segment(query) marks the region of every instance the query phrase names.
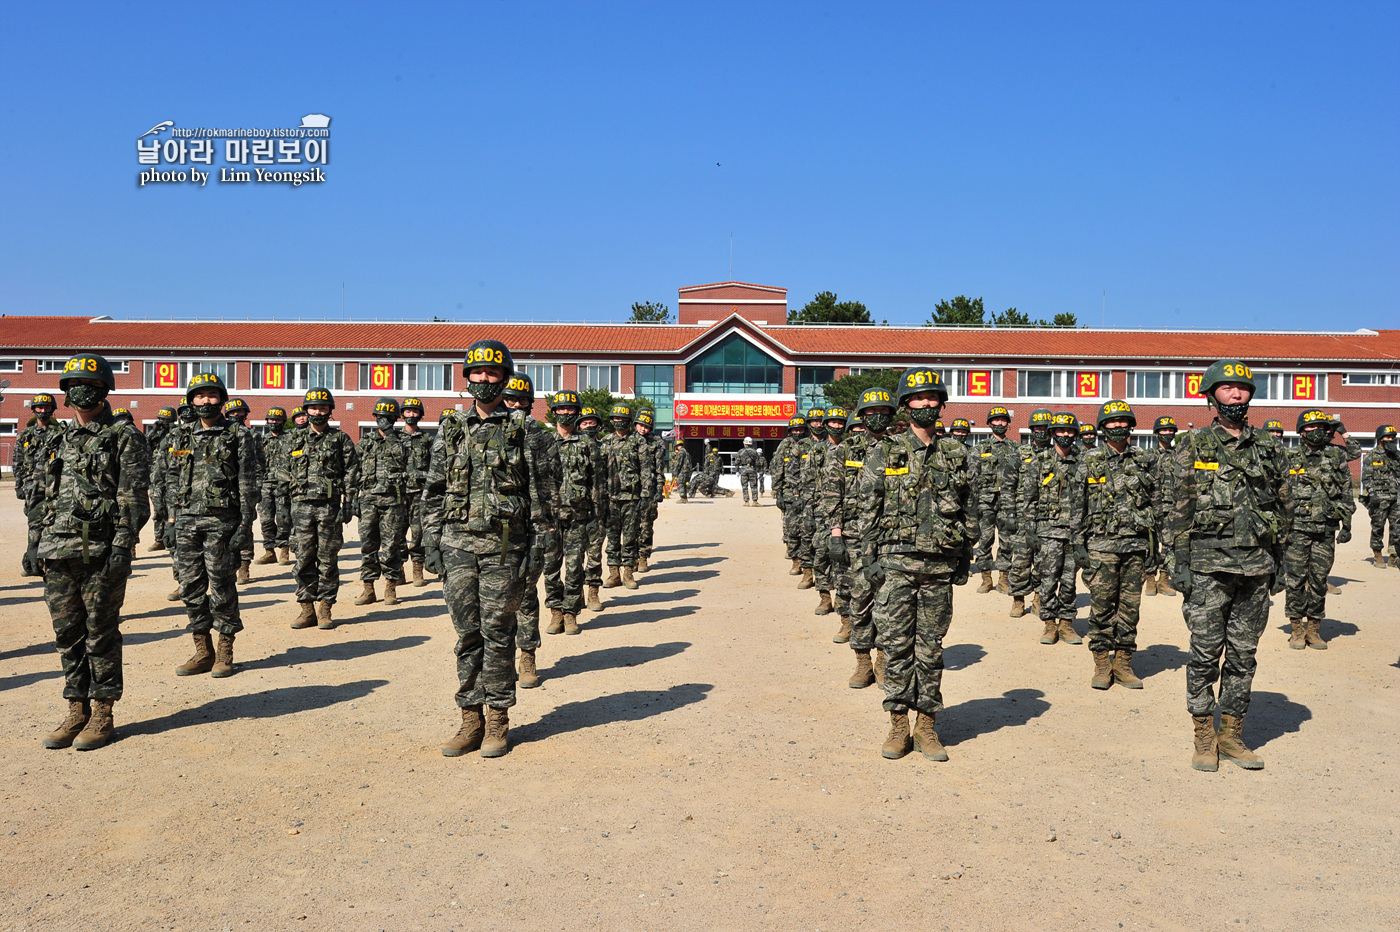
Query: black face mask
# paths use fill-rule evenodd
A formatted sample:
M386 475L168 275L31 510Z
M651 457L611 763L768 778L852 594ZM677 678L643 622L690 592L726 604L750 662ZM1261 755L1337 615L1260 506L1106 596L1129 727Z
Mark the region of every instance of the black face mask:
M219 402L211 404L203 404L193 405L194 411L197 418L202 419L214 419L222 412L222 406Z
M1249 402L1238 404L1222 404L1217 402L1216 407L1220 418L1229 422L1243 424L1247 416L1250 405Z
M991 430L996 437L1005 437L1008 431L1008 425L1000 423L991 424Z
M1131 427L1124 427L1104 428L1104 434L1107 440L1117 443L1125 442L1131 436Z
M1175 433L1166 433L1164 434L1158 434L1157 437L1163 448L1169 449L1174 445Z
M805 428L801 429L795 429L790 432L790 436L796 440L800 440L806 438L807 432Z
M829 426L826 428L827 436L832 439L839 441L845 431L845 427L835 427Z
M910 415L911 421L917 425L927 428L935 425L939 419L940 412L938 406L931 406L919 408L910 408Z
M1095 446L1097 439L1095 435L1081 435L1078 439L1081 444L1086 448L1091 448Z
M269 421L268 424L270 431L274 434L280 434L283 430L285 426L285 421Z
M809 429L810 435L816 439L824 439L826 434L826 430L824 426L818 425L809 425Z
M412 415L404 415L403 419L405 424L410 427L416 427L421 420L421 415L414 414Z
M1389 440L1384 440L1380 443L1383 449L1386 453L1395 453L1397 449L1397 441L1393 439Z
M504 381L495 382L483 381L468 381L468 390L474 399L488 404L500 397L506 386Z
M330 414L324 414L322 415L308 415L308 420L311 425L318 427L324 427L328 425L330 420Z
M81 383L72 385L66 392L65 401L68 406L80 410L90 410L99 406L108 394L108 389L104 386L97 386Z
M868 412L864 417L866 427L870 432L878 434L884 433L889 428L894 416L888 413Z
M1064 450L1069 450L1074 447L1078 438L1073 436L1064 436L1057 434L1053 434L1053 441L1056 446Z
M394 428L395 419L383 416L376 416L376 424L378 429L387 433Z
M1044 428L1032 428L1031 441L1034 445L1044 448L1050 444L1050 437L1048 429Z
M556 423L571 429L575 426L579 418L578 413L565 414L556 412L555 417Z
M1302 433L1302 437L1305 443L1314 447L1320 447L1326 444L1329 439L1329 433L1326 429L1320 428L1314 428L1310 429L1305 429Z

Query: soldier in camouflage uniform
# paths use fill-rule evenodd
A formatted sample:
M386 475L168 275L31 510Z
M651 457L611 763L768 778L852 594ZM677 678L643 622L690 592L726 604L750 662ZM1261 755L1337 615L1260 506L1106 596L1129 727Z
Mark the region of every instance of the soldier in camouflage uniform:
M877 640L886 657L883 708L890 713L891 729L880 751L885 758L898 759L916 747L927 759L940 761L949 759L935 732L935 718L942 709L943 641L952 620L952 586L968 582L974 545L978 535L976 511L967 470L968 450L959 441L933 439L931 429L948 394L939 374L932 369L908 369L900 376L897 403L910 411L909 430L874 444L866 455L856 490L864 564L862 571L876 591L873 619ZM908 711L920 713L911 737Z
M1262 428L1262 430L1270 434L1277 440L1283 441L1285 433L1283 425L1280 420L1271 419L1266 421Z
M949 433L950 437L966 446L972 446L972 437L971 433L972 425L970 419L960 417L953 419Z
M1080 426L1079 441L1083 451L1086 452L1097 447L1097 431L1094 425L1086 422Z
M261 436L250 432L250 436L254 449L257 467L257 485L253 492L260 506L261 491L267 480L268 471L266 458ZM247 431L247 420L251 410L244 400L235 398L227 400L224 406L224 416ZM250 540L239 554L240 559L236 575L237 583L247 583L250 579L250 568L253 557L253 544Z
M176 411L174 407L164 406L158 409L156 420L145 429L145 436L152 450L156 449L162 440L175 425Z
M822 442L814 444L804 465L804 489L810 503L812 578L819 593L819 604L813 613L817 615L829 614L835 611L845 618L847 607L843 601L833 599L833 592L840 593L836 583L836 568L831 560L829 543L831 525L825 521L825 512L823 484L825 480L826 465L843 438L848 418L848 412L839 406L827 409L821 421L825 434Z
M69 359L58 384L66 394L65 404L76 412L74 418L47 431L33 454L34 471L28 478L27 518L31 534L23 560L26 575L42 576L62 667L68 711L62 723L42 741L45 747L90 750L106 746L114 731L112 708L123 692L120 618L133 551L142 526L149 516L147 446L135 428L115 426L105 408L105 397L116 385L109 363L99 355L82 353Z
M1040 452L1049 450L1051 445L1049 429L1053 414L1048 408L1038 408L1032 412L1029 423L1031 438L1017 447L1020 458L1016 482L1017 523L1008 576L1013 602L1009 617L1020 618L1026 613L1025 597L1034 594L1033 612L1038 616L1040 609L1040 578L1038 568L1039 542L1033 534L1034 517L1020 510L1019 499L1026 472Z
M1314 408L1299 413L1296 429L1302 439L1299 446L1287 451L1288 474L1292 495L1292 523L1285 542L1283 571L1286 579L1285 611L1292 625L1289 647L1327 649L1327 644L1320 634L1320 621L1324 617L1328 575L1335 560L1335 545L1351 540L1351 522L1355 509L1350 472L1344 461L1331 453L1341 449L1329 443L1328 414Z
M194 375L187 386L186 402L194 408L198 421L175 428L166 438L168 465L161 479L165 487L163 497L169 509L167 540L173 535L172 558L175 562L195 648L193 656L174 670L180 676L210 673L217 678L233 675L233 642L243 627L239 611L236 578L242 552L251 540L258 493L257 444L249 430L225 416L227 392L219 375L207 372ZM217 649L211 640L211 629L218 631Z
M18 436L14 449L12 468L16 494L19 499L27 503L32 480L39 472L43 465L37 458L46 436L57 429L62 431L62 425L55 422L53 417L57 406L53 394L39 393L34 396L30 406L34 415L30 423ZM26 569L22 575L34 575ZM36 538L29 541L29 546L37 542Z
M455 650L459 686L455 697L462 714L458 732L440 747L444 756L460 756L479 748L483 757L499 757L508 751L509 711L516 701L515 642L518 610L524 591L528 553L545 549L539 537L554 533L549 467L535 460L539 447L530 440L527 412L505 408L502 394L515 371L509 350L497 340L480 340L468 348L462 370L474 402L468 411L445 415L435 440L424 491L424 540L427 569L443 577L443 592L457 635Z
M602 569L603 549L607 534L608 518L608 508L597 514L587 523L587 550L585 556L584 569L586 588L586 607L594 613L602 610L599 592L603 579ZM598 453L604 474L605 487L609 487L606 479L607 461L599 437L602 421L596 410L589 406L582 406L579 413L578 432L591 441Z
M1370 519L1370 543L1375 567L1384 567L1388 564L1385 551L1386 529L1388 524L1390 545L1389 561L1391 566L1400 566L1400 551L1397 547L1397 536L1400 532L1400 453L1397 449L1397 431L1395 425L1382 425L1376 429L1374 448L1365 456L1362 473L1362 494Z
M671 461L671 470L675 486L679 493L681 504L688 503L688 489L693 469L691 457L685 447L683 440L678 438L675 442L675 448Z
M1354 498L1351 494L1351 472L1349 464L1361 458L1363 451L1358 441L1350 437L1342 421L1334 415L1329 415L1327 439L1327 446L1323 447L1323 452L1352 499L1352 514L1355 508ZM1323 579L1327 593L1338 594L1341 590L1328 579ZM1335 443L1337 436L1342 439L1341 446ZM1351 534L1348 528L1348 539ZM1316 639L1320 642L1320 636Z
M869 388L862 393L856 411L862 430L848 432L828 457L822 484L821 523L830 529L828 539L821 544L827 548L836 578L837 603L843 607L841 627L833 638L835 643L849 643L856 655L856 671L847 682L851 688L864 688L883 681L884 658L878 650L872 663L871 651L875 649L875 633L872 618L874 591L864 572L864 551L860 531L860 500L857 494L859 476L870 446L879 442L895 412L894 400L884 388ZM872 425L866 430L866 417Z
M432 437L419 428L419 424L425 412L423 404L419 398L410 397L405 399L400 407L401 417L404 423L403 436L409 447L409 458L406 476L406 493L408 501L408 525L406 541L406 551L412 566L412 584L416 587L423 587L427 585L424 575L424 552L422 538L422 490L431 456Z
M356 449L359 460L359 491L352 501L352 509L357 516L361 550L361 570L362 592L353 602L357 605L372 604L378 600L373 583L382 576L385 581L383 599L385 605L398 605L397 586L405 582L404 571L408 517L407 477L410 449L405 435L396 428L400 408L396 399L382 396L376 402L374 412L376 427L358 442Z
M1165 567L1165 549L1162 539L1161 531L1165 526L1168 513L1174 499L1171 480L1173 474L1171 453L1178 430L1175 419L1168 415L1162 415L1155 420L1153 430L1158 445L1152 450L1155 460L1152 477L1155 491L1154 508L1155 526L1157 530L1155 552L1149 553L1144 578L1144 595L1153 596L1158 594L1176 596L1175 590L1171 587Z
M787 557L791 562L790 575L802 575L801 504L801 487L800 476L802 457L808 437L806 419L800 416L791 417L787 426L787 435L779 444L773 458L772 471L772 488L775 501L783 517L783 536Z
M665 444L654 435L654 411L650 408L643 408L636 414L635 432L643 438L646 449L652 457L653 492L650 503L644 503L640 509L640 524L638 536L638 558L636 570L643 573L649 571L649 560L654 546L654 525L659 513L659 504L665 496Z
M307 429L296 431L289 442L290 494L292 502L292 548L296 556L297 601L301 609L290 627L298 629L314 626L327 630L335 627L332 612L340 584L338 557L343 541L343 526L350 522L359 488L360 463L354 440L329 422L336 403L331 392L323 387L307 390L303 402L308 421Z
M1109 689L1115 681L1128 688L1139 689L1144 685L1132 668L1146 563L1156 549L1156 519L1153 508L1157 497L1154 479L1158 459L1155 453L1131 444L1131 434L1137 423L1129 404L1117 399L1102 404L1097 421L1105 442L1084 456L1087 493L1087 551L1078 556L1091 597L1089 644L1096 665L1090 685L1096 689Z
M980 534L976 556L976 567L982 576L978 593L987 593L995 589L1008 595L1011 591L1008 575L1017 523L1016 492L1022 458L1017 444L1007 437L1012 416L1006 407L998 405L990 408L986 419L993 435L977 443L970 459L970 471L976 493ZM993 584L992 570L999 570L999 579ZM1000 544L997 553L993 556L994 544Z
M1050 430L1053 443L1050 449L1038 452L1023 474L1019 508L1025 517L1028 541L1038 552L1040 619L1045 623L1040 643L1052 646L1058 640L1075 645L1083 643L1072 624L1076 616L1076 571L1084 555L1086 503L1083 455L1075 439L1079 436L1077 419L1071 412L1061 411L1053 414Z
M825 413L824 409L814 408L807 411L806 420L809 436L802 446L799 467L799 478L802 533L802 575L796 588L807 589L817 586L816 562L818 558L813 549L816 496L820 493L816 482L827 450ZM824 553L821 558L825 564L829 558Z
M290 434L286 427L287 413L282 407L270 407L265 418L269 432L261 439L265 468L260 498L259 515L264 552L255 562L260 565L276 563L289 564L288 542L290 537L291 507L288 495L289 472L287 445Z
M1250 366L1231 358L1213 363L1205 372L1199 390L1218 414L1211 425L1189 431L1173 451L1177 497L1164 534L1172 548L1169 558L1173 584L1184 596L1183 614L1191 633L1187 675L1187 706L1195 728L1194 770L1216 771L1220 753L1247 769L1261 769L1264 762L1245 745L1241 736L1255 668L1257 643L1267 623L1270 594L1283 588L1282 544L1288 532L1290 490L1284 446L1269 434L1248 426L1248 409L1255 389ZM1216 679L1219 687L1220 728L1214 728Z
M579 635L578 615L582 612L586 571L584 558L590 527L595 518L606 514L608 507L606 466L597 444L577 428L581 406L577 393L570 391L560 391L550 401L556 427L557 456L559 461L557 517L561 541L562 565L555 577L561 614L559 625L552 624L546 633Z
M152 449L149 473L149 492L154 514L160 517L153 527L153 534L162 544L164 550L174 546L175 531L170 522L175 516L171 506L166 500L166 488L165 477L171 462L169 447L170 436L177 429L197 424L198 420L191 405L182 401L177 408L177 423L162 438L160 444ZM167 601L182 601L182 592L179 574L179 563L172 556L171 567L176 587L167 596Z
M622 585L629 589L638 589L638 584L633 575L638 557L639 516L642 509L648 506L654 494L654 460L646 443L632 428L633 417L631 409L624 403L613 405L609 418L613 431L602 444L607 463L610 503L607 526L609 576L603 584L604 588L612 588Z
M762 458L755 448L752 437L744 437L743 448L734 459L734 464L739 475L744 506L749 506L752 498L752 506L759 507L758 468Z
M145 436L150 450L152 467L152 488L159 479L155 469L155 460L164 446L165 439L176 424L176 408L164 405L158 410L156 420L145 429ZM166 523L166 515L161 512L153 512L153 526L155 530L152 541L147 547L148 552L155 552L166 548L163 529Z

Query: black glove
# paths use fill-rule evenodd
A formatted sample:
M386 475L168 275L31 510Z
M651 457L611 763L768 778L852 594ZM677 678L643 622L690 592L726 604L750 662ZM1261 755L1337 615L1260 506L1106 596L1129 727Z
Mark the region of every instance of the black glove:
M36 542L28 546L22 557L23 576L34 577L43 575L42 559L38 556L38 544Z
M1028 522L1025 529L1024 536L1027 546L1032 550L1039 549L1040 541L1034 522Z
M352 519L354 512L354 503L348 499L344 499L342 503L340 511L340 520L343 525L348 524Z
M109 551L104 570L106 576L125 576L130 573L131 563L131 548L111 545Z
M848 563L848 557L844 537L838 536L831 536L828 541L828 549L830 558L833 563L844 566Z
M1077 568L1083 569L1088 567L1090 559L1087 546L1081 543L1074 546L1074 557Z
M886 575L883 567L877 558L871 560L866 563L862 570L867 580L874 589L879 589L885 580Z
M1183 599L1189 598L1192 590L1192 580L1190 550L1189 545L1174 547L1172 569L1169 577L1172 587L1182 594Z
M959 561L956 567L951 580L952 584L956 586L960 586L964 585L969 581L971 568L971 560L970 556L964 555Z
M543 571L545 548L545 532L530 534L528 550L524 568L524 572L527 578L531 578L537 573Z
M240 553L250 548L253 542L252 531L250 526L241 524L235 528L230 537L229 542L229 549L235 553Z
M173 551L176 546L176 527L174 522L167 521L164 527L164 542L167 548Z
M424 565L428 572L438 576L442 575L444 570L442 554L440 548L434 544L429 544L425 546L425 552Z
M1344 544L1349 542L1352 538L1352 531L1350 526L1342 526L1338 532L1336 538L1336 544Z

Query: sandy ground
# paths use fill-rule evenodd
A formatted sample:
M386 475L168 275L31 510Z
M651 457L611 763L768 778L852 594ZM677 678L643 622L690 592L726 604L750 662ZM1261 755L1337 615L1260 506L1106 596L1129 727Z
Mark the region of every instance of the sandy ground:
M1400 572L1372 568L1363 531L1339 553L1342 593L1329 599L1328 652L1287 650L1280 601L1263 642L1246 737L1268 762L1265 771L1192 772L1184 686L1187 639L1178 598L1145 598L1138 669L1146 689L1091 691L1088 647L1038 645L1039 622L1007 619L1007 598L958 588L939 727L952 761L880 758L887 722L877 689L850 690L851 650L830 640L838 620L813 616L816 594L796 591L781 551L777 509L742 509L738 498L663 505L653 569L638 592L615 589L580 637L548 636L540 654L543 688L520 692L508 757L444 759L436 747L456 729L451 629L435 582L395 608L351 606L359 547L347 541L339 629L292 631L290 567L258 567L242 594L246 630L238 641L239 674L223 680L172 674L190 652L182 607L164 599L172 584L166 556L141 551L126 603L126 698L117 705L118 741L100 752L44 751L39 739L61 719L60 673L38 584L17 575L22 515L6 484L0 502L0 794L0 928L168 929L800 929L1395 929L1400 923L1396 758Z

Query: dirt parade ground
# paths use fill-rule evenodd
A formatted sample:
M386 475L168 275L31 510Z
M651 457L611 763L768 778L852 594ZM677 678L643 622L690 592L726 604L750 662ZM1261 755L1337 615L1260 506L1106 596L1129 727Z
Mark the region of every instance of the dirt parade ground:
M1193 772L1183 673L1188 641L1178 597L1145 597L1136 667L1147 688L1091 691L1088 646L1039 645L1040 621L1008 618L1009 597L957 588L939 728L951 761L880 757L888 725L878 688L849 689L853 652L832 641L838 616L815 617L816 592L797 591L781 546L777 508L743 508L738 497L662 505L652 566L637 591L606 589L603 613L582 615L582 636L547 636L539 653L542 688L520 691L505 758L443 758L437 746L457 729L452 631L437 583L402 590L402 605L357 607L359 543L346 540L336 630L294 630L291 567L261 566L240 590L244 623L235 677L174 676L191 651L183 605L165 600L172 584L168 555L139 548L124 610L126 688L113 745L91 753L43 750L39 739L63 717L60 671L39 581L19 576L24 517L7 484L0 521L0 793L0 928L9 929L1108 929L1392 929L1400 927L1397 774L1400 572L1372 567L1364 529L1339 551L1322 650L1288 650L1280 596L1263 640L1245 737L1267 762L1264 771ZM1081 583L1079 633L1088 610Z

